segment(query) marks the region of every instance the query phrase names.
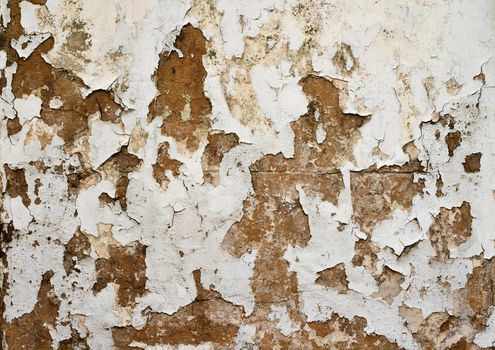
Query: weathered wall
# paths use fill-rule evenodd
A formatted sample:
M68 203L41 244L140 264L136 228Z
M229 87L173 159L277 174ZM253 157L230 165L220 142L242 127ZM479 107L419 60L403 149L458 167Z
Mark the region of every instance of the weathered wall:
M1 175L2 349L18 349L462 349L494 348L495 342L495 57L495 3L491 0L356 1L208 0L0 0Z

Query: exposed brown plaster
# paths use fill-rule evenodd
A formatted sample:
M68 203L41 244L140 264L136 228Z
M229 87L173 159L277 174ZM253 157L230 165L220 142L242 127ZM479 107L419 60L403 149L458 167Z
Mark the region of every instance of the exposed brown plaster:
M52 285L50 281L54 273L50 271L43 274L42 281L38 293L38 299L32 311L21 316L15 319L9 324L4 326L5 339L10 349L52 350L52 337L49 332L50 328L54 326L58 315L59 303L59 299L54 293Z
M471 235L472 216L471 215L471 207L469 203L463 202L461 206L452 208L453 209L440 208L440 212L429 229L429 235L431 243L436 252L437 256L442 259L450 258L450 249L457 247L468 240Z
M90 348L87 343L87 338L85 337L81 337L81 336L76 330L72 329L71 332L71 337L60 342L59 342L58 346L58 350L90 350Z
M107 167L112 168L122 173L128 173L136 170L141 165L141 161L138 157L134 155L129 153L126 146L123 146L118 152L114 154L106 160L104 164L102 164L102 168L106 171Z
M299 203L298 195L294 187L294 183L284 183L280 181L280 177L268 177L262 176L253 176L253 187L257 195L247 199L244 203L244 215L241 221L231 227L224 239L223 247L233 254L239 256L250 249L259 249L256 262L252 285L256 300L263 302L271 302L282 301L287 298L287 293L291 294L297 292L297 286L294 273L288 273L283 254L288 244L304 246L310 238L308 219ZM278 183L278 186L271 186Z
M377 266L378 258L377 254L380 250L378 246L369 239L365 240L360 240L356 241L354 249L355 254L352 260L353 266L361 266L374 275L377 274Z
M127 204L126 197L129 180L127 176L123 176L121 177L120 177L115 186L116 188L116 195L119 201L121 207L125 212L127 209Z
M133 171L136 171L141 166L142 162L138 157L128 152L127 146L123 146L119 151L107 159L100 167L114 183L116 190L116 198L109 198L111 203L114 200L118 200L121 207L124 211L127 210L127 203L126 199L127 189L129 182L128 174Z
M90 94L87 99L88 99L89 109L92 112L96 110L100 111L100 117L102 121L108 121L114 123L120 122L120 115L122 111L122 107L115 102L111 92L99 90Z
M19 66L12 82L12 89L16 98L22 98L31 94L38 96L42 101L41 119L49 126L53 127L61 138L68 143L73 143L78 136L88 131L88 116L100 111L100 116L102 121L120 122L119 116L122 109L114 100L110 92L98 90L94 92L84 99L80 89L85 86L81 80L66 71L54 68L45 61L42 55L48 52L53 46L54 40L49 38L37 48L33 52L27 59L18 61ZM62 106L56 109L50 107L50 101L55 98L61 101Z
M463 161L464 170L468 173L479 172L480 170L481 165L480 163L482 154L479 151L478 153L474 153L466 156L464 163Z
M360 135L359 129L369 118L356 115L346 115L340 110L338 90L330 81L324 78L311 75L301 80L300 84L310 101L308 113L291 124L295 135L294 144L294 158L285 159L282 154L273 156L267 155L252 168L256 171L287 172L336 173L341 165L348 161L354 161L352 153L354 143L359 139ZM315 138L319 122L315 117L319 114L323 130L327 133L325 138L320 145Z
M299 196L295 185L300 185L311 196L320 196L325 200L336 203L340 191L343 187L341 175L335 170L339 163L347 158L351 158L351 142L359 135L355 129L362 125L365 119L358 116L344 116L340 111L338 101L338 92L328 80L311 76L300 81L304 90L313 101L308 115L302 117L292 124L295 135L295 151L294 158L285 159L282 154L265 156L251 167L253 187L255 195L244 202L244 218L231 228L224 239L224 247L238 257L248 249L259 248L252 284L255 300L262 302L275 302L285 300L298 291L293 275L288 273L283 254L288 244L302 246L306 245L310 237L308 220L299 203ZM316 141L316 130L318 123L315 117L317 107L320 111L320 116L323 126L330 134L320 146ZM317 171L323 172L317 175Z
M341 263L333 267L329 268L322 271L318 272L318 277L315 282L338 292L338 293L345 294L348 290L348 283L344 265Z
M415 196L423 193L424 184L420 181L414 181L414 173L391 173L369 172L351 172L351 184L352 200L354 212L353 217L354 221L359 224L363 231L370 234L375 226L380 222L391 217L392 213L395 208L409 209L412 205L412 201Z
M175 46L181 53L181 57L177 51L161 54L158 68L156 72L156 83L159 94L151 103L149 107L151 117L164 116L164 122L162 128L162 134L171 136L179 143L184 145L188 150L193 151L197 149L200 142L204 140L210 128L210 121L211 105L203 90L203 83L206 73L202 60L206 52L206 40L201 31L190 25L185 25L176 40Z
M107 286L108 283L113 282L118 285L117 300L121 306L130 306L134 305L136 298L143 295L145 291L146 278L145 274L146 268L146 246L137 242L133 242L125 246L109 245L109 258L100 258L95 261L97 281L93 286L93 290L97 293Z
M10 136L17 134L18 132L22 130L22 126L19 121L19 119L20 118L16 117L13 119L9 119L7 122L7 134Z
M417 331L414 335L415 338L424 349L434 349L439 347L455 330L458 324L458 319L444 312L437 312L432 314L422 321Z
M24 169L12 169L6 164L4 164L4 170L6 174L7 178L6 189L6 193L12 198L21 197L23 202L24 206L28 207L31 203L28 193L28 186L25 177L25 173Z
M460 145L462 141L461 131L456 131L454 132L449 132L445 137L445 141L447 145L448 149L448 155L452 157L454 153L454 152Z
M342 350L347 349L358 349L395 350L402 348L386 339L385 337L366 333L364 330L367 324L366 319L357 316L349 320L345 318L333 315L331 319L325 322L312 322L308 323L310 329L314 331L317 337L329 339L322 343L321 349L326 349L330 343L336 349Z
M101 181L101 175L94 171L89 169L65 175L67 176L68 190L68 194L72 196L77 196L81 190L89 187L95 183Z
M177 177L180 173L179 169L182 164L181 162L171 158L168 153L169 145L167 142L162 142L158 147L158 152L156 161L153 167L153 176L158 184L165 190L169 181L165 172L170 171L172 174L172 176Z
M150 313L146 324L143 328L138 330L130 326L126 327L114 327L113 332L113 338L117 349L134 349L129 345L133 342L139 342L149 345L165 344L174 345L198 345L205 342L211 342L220 349L227 348L233 344L239 326L239 322L243 315L242 307L236 306L222 299L218 293L210 290L205 290L201 284L199 271L194 273L197 292L197 297L192 303L179 309L176 313L171 315Z
M8 0L8 6L10 13L10 22L8 23L6 28L2 28L0 32L0 49L5 51L7 55L7 60L6 65L10 66L15 63L19 60L19 56L17 52L11 45L12 40L17 40L20 36L24 34L24 30L21 25L21 13L20 6L21 0ZM7 83L7 79L3 72L0 72L0 91L3 90Z
M17 98L21 98L32 93L35 93L42 96L47 96L47 91L43 92L42 87L49 84L54 85L50 81L52 77L52 67L42 58L42 54L46 53L53 47L54 41L52 38L48 38L27 58L23 60L22 59L17 62L18 68L12 82L12 91Z
M391 305L394 299L402 290L401 285L405 279L403 275L385 266L381 275L377 279L379 291L374 294L373 293L373 297L378 298L383 300Z
M476 327L484 328L484 324L489 316L489 310L491 306L495 305L495 258L483 261L479 266L475 267L466 284L467 292L467 301L474 314L472 320Z
M89 240L84 233L78 230L68 242L65 246L63 266L68 276L72 271L76 269L75 265L80 261L88 257L91 249L91 244Z
M217 186L219 182L219 168L225 154L234 147L239 144L239 139L237 135L232 133L226 134L221 132L219 133L213 133L208 136L208 143L202 156L202 160L203 172L206 182Z
M449 347L448 346L447 350L477 350L479 347L474 344L466 339L466 337L462 337L461 339L453 344Z

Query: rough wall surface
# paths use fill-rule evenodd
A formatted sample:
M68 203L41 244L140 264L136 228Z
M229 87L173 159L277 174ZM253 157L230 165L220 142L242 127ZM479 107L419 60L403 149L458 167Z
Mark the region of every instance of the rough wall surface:
M495 347L495 57L495 3L491 0L354 1L248 0L0 0L0 100L1 265L1 349L202 349L489 349Z

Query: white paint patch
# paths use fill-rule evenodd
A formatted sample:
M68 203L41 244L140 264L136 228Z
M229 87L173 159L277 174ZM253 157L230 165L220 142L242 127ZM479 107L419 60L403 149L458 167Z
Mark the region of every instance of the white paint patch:
M42 102L41 99L34 95L30 95L25 98L16 98L14 101L14 107L16 111L19 118L19 123L23 124L27 122L36 117L40 117L40 114Z
M288 336L299 329L298 327L294 326L287 312L287 306L281 306L271 305L271 312L269 316L270 319L278 321L277 327L283 335Z
M116 153L120 150L121 146L125 144L127 140L127 138L123 131L118 125L96 119L91 124L91 134L89 138L90 148L90 157L93 168L96 169L112 155Z

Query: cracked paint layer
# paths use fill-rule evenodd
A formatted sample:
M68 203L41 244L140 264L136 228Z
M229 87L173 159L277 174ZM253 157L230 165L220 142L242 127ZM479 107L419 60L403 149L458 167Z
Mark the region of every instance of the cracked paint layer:
M495 349L495 135L495 6L491 0L469 0L408 2L275 0L238 1L204 0L91 1L87 0L0 0L0 169L1 349L152 349L156 350L271 349Z

